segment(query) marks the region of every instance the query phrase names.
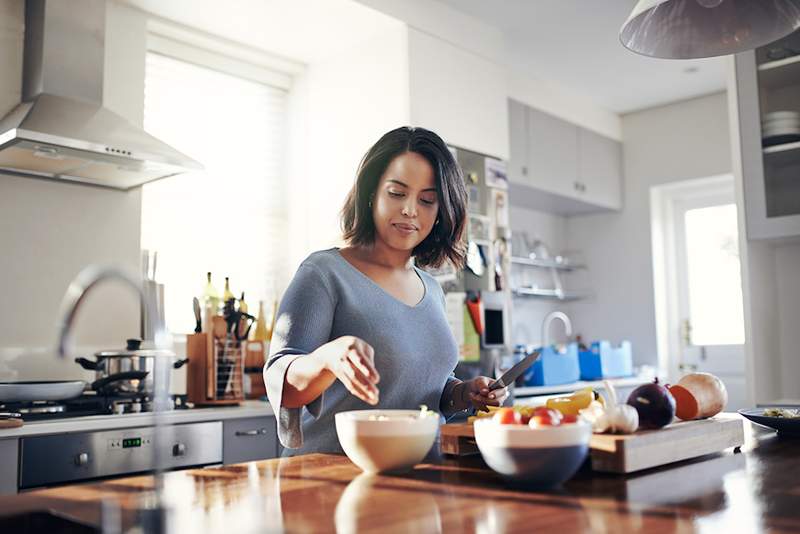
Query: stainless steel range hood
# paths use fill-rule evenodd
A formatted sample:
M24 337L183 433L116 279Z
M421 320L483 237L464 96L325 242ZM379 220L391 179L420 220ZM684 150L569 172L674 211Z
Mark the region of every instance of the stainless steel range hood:
M0 121L0 171L29 176L67 180L120 189L128 189L155 180L188 171L203 169L202 165L172 148L103 106L104 50L106 18L105 0L27 0L25 10L25 37L22 103Z

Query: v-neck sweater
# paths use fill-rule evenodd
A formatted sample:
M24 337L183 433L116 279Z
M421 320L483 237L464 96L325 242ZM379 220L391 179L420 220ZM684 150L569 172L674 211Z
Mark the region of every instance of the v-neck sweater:
M343 257L337 248L314 252L302 262L281 301L270 347L270 356L263 372L269 401L277 415L279 439L289 454L316 452L342 452L335 430L335 414L344 411L366 409L418 409L421 404L439 411L449 404L452 388L458 381L453 374L458 358L458 347L446 319L443 290L431 275L414 267L424 286L424 295L418 304L411 306L397 299ZM327 342L349 335L361 338L373 347L375 364L380 376L378 406L372 406L353 396L338 379L319 397L302 408L284 408L281 404L285 375L291 362L312 352Z

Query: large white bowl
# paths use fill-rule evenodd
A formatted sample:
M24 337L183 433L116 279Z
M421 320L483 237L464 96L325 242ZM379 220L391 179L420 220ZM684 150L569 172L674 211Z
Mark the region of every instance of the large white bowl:
M475 420L474 429L476 442L485 462L496 472L516 482L539 487L549 487L556 486L571 478L580 467L587 455L592 432L591 425L581 420L575 423L564 424L554 427L546 426L531 428L527 425L501 425L491 419Z
M366 472L379 472L407 470L425 458L435 440L440 422L437 414L420 417L420 410L360 410L337 413L335 417L336 429L340 444L350 460ZM377 419L383 416L387 419Z

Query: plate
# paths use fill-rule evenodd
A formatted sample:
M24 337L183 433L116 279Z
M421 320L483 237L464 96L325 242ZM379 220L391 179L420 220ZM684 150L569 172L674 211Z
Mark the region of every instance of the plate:
M739 410L738 413L744 417L755 423L775 429L782 435L800 437L800 418L795 418L773 417L763 415L765 409L770 407L763 407L763 408L744 410ZM780 408L782 406L775 406Z

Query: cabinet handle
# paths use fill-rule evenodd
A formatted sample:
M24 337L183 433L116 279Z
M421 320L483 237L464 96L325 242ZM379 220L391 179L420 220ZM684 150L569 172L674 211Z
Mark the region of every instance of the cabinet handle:
M236 431L235 434L237 436L250 436L267 435L267 429L263 428L258 429L243 431Z

